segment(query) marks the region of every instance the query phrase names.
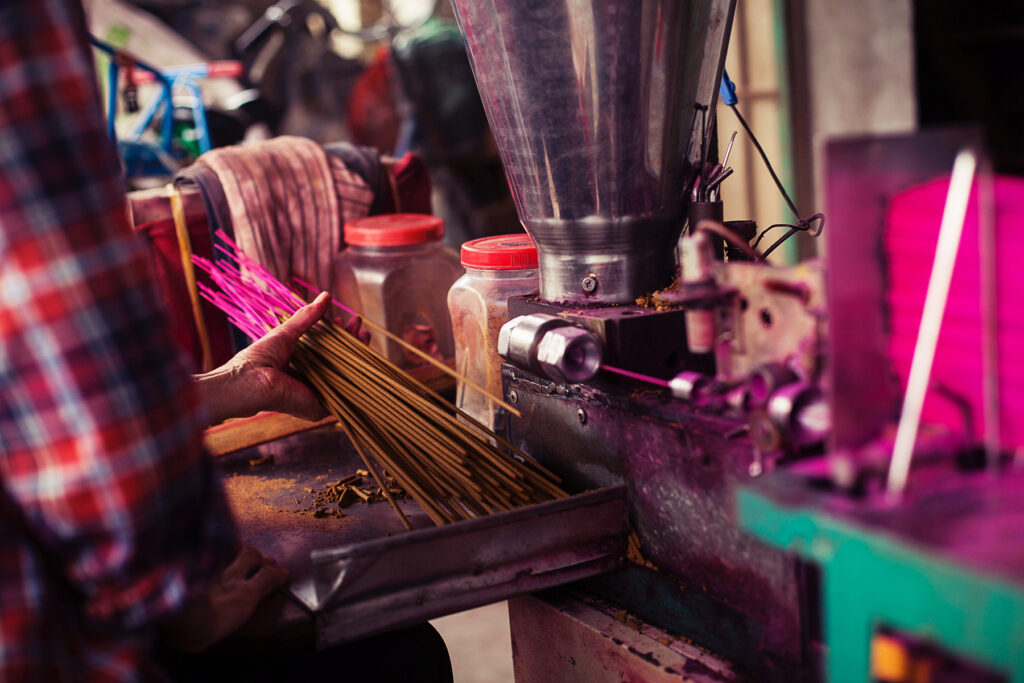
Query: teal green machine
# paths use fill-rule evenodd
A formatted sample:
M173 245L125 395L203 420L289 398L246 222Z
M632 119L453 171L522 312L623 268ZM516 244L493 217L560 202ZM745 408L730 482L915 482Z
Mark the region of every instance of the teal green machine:
M1014 315L1014 297L999 294L1012 286L1012 270L1001 261L1024 228L1013 214L1021 193L1021 181L989 178L978 141L970 132L946 131L832 142L827 150L828 272L829 327L825 382L831 410L832 432L825 455L785 463L738 488L735 497L738 524L761 541L805 559L818 568L822 672L831 683L873 680L1024 680L1024 471L1009 432L1015 431L1016 356L1011 350L1020 331L1007 322ZM974 162L958 226L955 215L956 171L943 213L943 231L967 226L954 242L939 236L930 284L922 288L921 299L939 297L913 325L918 334L909 380L894 381L891 335L901 328L897 308L887 294L895 279L886 269L897 263L884 236L888 202L902 190L948 174L958 154L966 149ZM952 362L970 346L951 337L966 330L981 353L982 376L961 372L959 392L938 385L933 368ZM931 424L920 420L921 404L928 393L944 392L959 402L962 424ZM945 310L944 284L958 297L967 290L978 294L975 311ZM907 644L896 667L879 645L879 637ZM980 403L963 397L973 391L982 397ZM980 257L980 268L962 265ZM939 336L943 323L952 336Z
M793 494L804 486L786 473L768 475L759 485L742 488L736 497L741 526L765 542L790 551L817 564L821 570L821 605L823 614L824 670L827 680L835 683L870 680L871 638L881 626L917 638L1004 675L1007 681L1024 681L1024 571L1021 536L1024 513L1024 477L1012 473L994 477L986 473L950 477L946 484L898 507L879 509L840 506L826 494ZM959 548L943 542L941 528L974 535L969 557Z

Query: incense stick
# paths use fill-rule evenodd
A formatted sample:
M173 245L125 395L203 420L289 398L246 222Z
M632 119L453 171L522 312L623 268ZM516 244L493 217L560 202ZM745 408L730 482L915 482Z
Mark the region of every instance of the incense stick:
M299 341L292 356L292 368L307 381L339 423L403 524L410 529L410 522L385 486L381 470L406 490L435 524L442 524L563 497L558 478L485 427L331 320L325 319L315 324ZM215 263L194 256L195 265L208 273L218 289L200 286L201 295L223 310L235 326L253 338L258 338L303 307L306 302L221 235L230 248L218 247L230 260Z
M520 419L522 415L520 411L500 398L495 396L479 384L464 375L458 373L447 365L419 349L385 328L367 318L363 317L351 308L333 299L332 304L352 316L360 317L363 324L386 337L423 360L428 362L460 382L474 389L490 400L504 408ZM317 291L315 287L297 277L293 277L293 281L316 295Z

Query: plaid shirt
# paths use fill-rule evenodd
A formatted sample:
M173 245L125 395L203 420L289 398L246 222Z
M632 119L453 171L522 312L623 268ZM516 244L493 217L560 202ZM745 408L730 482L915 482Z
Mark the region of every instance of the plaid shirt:
M233 530L221 490L200 443L204 415L183 359L172 348L166 315L160 310L141 242L129 235L119 163L106 133L81 6L71 0L4 1L0 2L0 680L132 680L140 677L156 621L174 611L225 563L235 548Z

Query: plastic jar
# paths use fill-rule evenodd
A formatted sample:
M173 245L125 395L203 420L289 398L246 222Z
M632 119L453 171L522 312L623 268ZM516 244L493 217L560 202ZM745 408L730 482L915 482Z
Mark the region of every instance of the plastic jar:
M465 274L457 280L448 293L448 303L455 340L456 371L484 387L495 396L503 395L500 369L502 360L497 351L497 341L500 328L508 319L508 298L538 292L537 251L529 235L524 233L475 239L462 245L461 254ZM499 406L472 387L460 383L457 392L457 406L495 431L503 427Z
M450 365L454 362L454 348L450 318L445 304L447 291L462 272L456 252L440 243L444 233L443 220L435 216L418 214L385 214L353 220L345 224L344 233L347 248L335 258L332 295L367 319L384 327L422 351ZM372 334L371 345L393 363L407 369L424 366L426 361L380 334Z

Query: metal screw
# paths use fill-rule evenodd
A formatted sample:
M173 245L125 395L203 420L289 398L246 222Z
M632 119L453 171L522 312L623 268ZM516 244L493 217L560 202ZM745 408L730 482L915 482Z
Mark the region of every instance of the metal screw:
M584 292L589 293L593 293L598 288L598 281L596 275L593 274L589 274L583 278L581 285Z
M577 412L577 416L581 424L586 424L587 420L587 415L584 409L580 408Z
M518 400L518 396L517 391L513 390L509 392L509 401L513 404L517 404Z

